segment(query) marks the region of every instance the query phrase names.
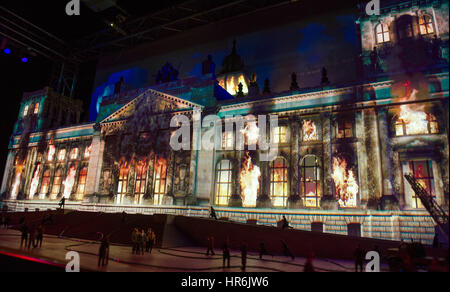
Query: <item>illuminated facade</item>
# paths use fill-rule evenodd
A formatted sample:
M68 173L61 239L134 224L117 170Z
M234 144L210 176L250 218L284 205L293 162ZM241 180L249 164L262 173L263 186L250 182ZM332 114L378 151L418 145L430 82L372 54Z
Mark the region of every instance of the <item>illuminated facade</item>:
M261 224L275 224L282 214L287 214L295 227L310 230L312 225L322 223L325 232L347 234L349 224L360 224L359 235L378 238L417 240L430 243L434 235L434 223L404 178L405 174L412 173L441 206L448 210L449 183L448 112L449 87L448 64L448 10L448 3L437 5L384 7L382 16L373 18L361 17L358 22L361 29L361 53L359 67L363 81L347 86L333 86L323 83L315 88L293 88L280 94L257 88L256 75L248 74L234 44L232 54L225 58L220 74L215 78L214 72L205 72L203 76L159 84L155 86L119 93L103 99L96 124L76 124L80 107L76 101L67 101L67 112L60 111L50 89L24 95L20 116L12 137L1 191L6 201L56 201L63 197L82 206L97 204L116 206L141 207L201 206L216 205L219 215L241 222L254 218ZM278 156L270 162L260 161L261 150L235 150L236 130L218 129L217 150L172 150L169 141L174 129L169 124L174 115L186 115L193 124L196 108L202 109L202 117L212 113L224 120L237 116L266 114L279 116L279 125L268 133L278 145ZM255 143L260 135L257 122L248 121L244 130L246 147ZM190 146L198 145L209 128L192 129ZM422 55L413 57L411 51Z

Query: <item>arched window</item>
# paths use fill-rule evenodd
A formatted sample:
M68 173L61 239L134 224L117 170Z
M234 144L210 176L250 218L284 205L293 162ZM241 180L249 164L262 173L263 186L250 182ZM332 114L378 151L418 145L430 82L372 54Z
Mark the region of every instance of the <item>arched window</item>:
M146 179L146 166L143 164L137 164L136 167L135 191L135 204L140 204L142 201L143 197L145 193Z
M227 160L223 160L218 163L217 167L216 176L216 186L215 205L223 206L227 206L232 192L232 166L231 161Z
M398 38L401 40L409 38L411 38L414 36L413 31L412 17L409 15L405 15L401 17L400 17L398 21L397 22L397 28Z
M72 160L76 160L78 157L78 148L73 148L70 153L70 159Z
M288 193L288 166L285 158L278 158L270 163L270 192L272 200L273 206L278 207L285 207L287 203Z
M24 117L26 117L28 113L29 107L27 104L24 109L23 116Z
M129 169L125 167L121 167L120 171L119 172L119 177L117 193L117 198L116 203L118 204L122 204L123 202L123 200L126 195L128 178Z
M40 103L36 103L34 109L34 114L38 114L39 113Z
M167 161L163 158L159 158L155 157L154 178L155 176L154 183L154 196L153 200L154 205L161 205L165 194L166 194L167 169Z
M56 199L60 191L62 180L62 173L61 169L58 169L55 174L54 181L53 179L53 184L51 194L51 199Z
M301 162L301 179L300 177L301 185L301 194L304 201L304 205L307 207L319 207L320 205L321 190L320 185L320 171L319 162L317 157L313 155L307 155Z
M389 28L387 24L381 23L376 27L376 29L377 43L379 44L383 43L388 42L390 41Z
M40 199L44 199L49 189L50 177L50 170L46 170L43 175L42 183L41 184L40 195Z
M422 35L426 35L434 33L433 21L431 16L427 15L421 15L419 18L419 22L420 34Z
M66 151L65 149L61 149L58 153L58 161L63 161L65 159Z
M86 183L87 175L87 167L83 167L80 171L78 182L77 196L77 200L82 200L84 196Z

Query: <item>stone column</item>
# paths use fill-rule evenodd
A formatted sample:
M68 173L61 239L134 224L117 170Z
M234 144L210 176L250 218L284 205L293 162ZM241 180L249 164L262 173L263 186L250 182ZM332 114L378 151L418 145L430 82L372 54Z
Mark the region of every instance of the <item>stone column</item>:
M92 143L90 156L89 160L87 176L86 181L86 189L85 193L87 197L91 196L99 192L99 187L102 168L103 162L103 156L105 145L105 141L101 138L101 129L97 129L94 133Z
M299 162L300 158L299 154L300 132L300 120L294 117L291 117L289 122L291 126L291 153L289 165L289 174L288 176L291 183L290 186L290 192L287 207L290 209L299 209L303 207L303 202L301 199L299 189L300 189L299 166Z
M332 116L330 113L323 113L321 117L322 122L323 136L323 168L322 175L323 195L321 201L321 207L324 209L338 209L338 204L335 195L333 191L333 179L331 178L332 166L332 149L333 129L333 125L331 120Z
M368 194L368 187L367 172L368 164L366 148L365 121L365 115L364 111L360 111L355 113L355 132L357 140L356 145L356 152L358 164L359 190L359 201L358 206L364 209L366 209L369 197Z
M8 188L8 179L10 175L10 173L13 167L14 157L14 152L11 150L9 150L5 166L1 188L0 194L2 194L6 192Z
M382 182L381 173L382 171L380 159L380 143L378 131L378 125L376 121L376 113L374 109L369 109L365 111L365 126L366 138L366 149L367 161L370 163L366 166L367 170L368 196L368 208L373 209L378 209L379 201L381 197Z
M196 205L197 203L196 196L197 198L197 179L198 171L199 149L201 149L201 114L194 111L193 116L193 125L192 136L191 153L189 171L190 171L188 192L186 200L186 204L191 205Z
M385 210L394 210L398 209L398 200L393 195L394 192L393 187L394 181L393 164L391 160L392 155L392 151L390 143L389 133L388 112L389 111L385 108L380 109L376 110L378 127L379 144L381 169L382 189L381 208Z

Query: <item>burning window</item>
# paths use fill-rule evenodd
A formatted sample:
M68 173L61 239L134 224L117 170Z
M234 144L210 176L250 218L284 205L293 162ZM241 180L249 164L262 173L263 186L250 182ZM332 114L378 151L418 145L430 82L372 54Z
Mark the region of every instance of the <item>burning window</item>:
M260 133L259 127L257 126L257 122L251 121L253 122L247 122L244 129L240 132L243 133L245 138L245 145L256 145L258 142L259 137Z
M40 103L36 103L35 107L34 108L34 114L38 114L39 113Z
M12 200L16 199L20 188L21 179L22 169L23 168L19 167L17 169L16 167L16 172L14 176L14 180L12 181L11 190L11 194L10 199Z
M155 166L154 175L155 179L154 184L154 196L153 201L154 205L161 205L165 194L166 194L167 169L167 161L163 158L157 158L156 156L155 161Z
M336 126L336 137L337 139L352 138L353 136L353 123L347 119L340 119L342 120L338 120Z
M221 206L227 206L232 192L232 163L228 160L223 160L218 163L217 167L216 176L216 187L215 204Z
M222 149L227 150L232 150L234 145L234 135L233 131L224 131L222 135Z
M78 148L73 148L70 153L70 159L72 160L76 160L78 157Z
M119 173L119 179L118 183L117 196L116 203L118 204L122 204L123 202L124 197L126 196L127 188L128 177L129 169L125 166L121 166Z
M90 156L92 144L90 145L85 148L84 155L84 159L88 159Z
M33 199L33 198L36 193L38 189L39 180L40 172L40 164L38 164L34 172L30 186L30 188L29 199Z
M423 15L419 17L419 21L420 33L421 35L425 35L434 33L433 21L431 16L427 15Z
M26 105L23 112L23 117L26 117L28 113L29 107L30 106Z
M77 171L77 167L75 163L74 165L71 166L68 171L65 179L62 183L64 187L63 192L63 197L67 199L69 199L72 193L73 187L75 183L75 176Z
M313 155L308 155L302 160L301 165L301 179L300 177L301 185L301 193L306 207L319 207L320 205L321 190L320 185L320 173L319 162L317 157Z
M244 161L240 175L241 196L243 204L243 207L256 207L256 203L257 197L260 187L260 181L261 173L260 169L257 165L253 164L250 154L246 152Z
M400 108L400 113L395 124L395 128L396 136L414 135L425 134L436 134L439 132L438 123L434 115L425 112L419 107L415 108L414 106L410 105L401 105Z
M49 144L48 148L48 152L47 159L49 161L53 161L53 158L55 154L56 150L55 146L53 144Z
M314 141L318 140L318 136L317 129L315 122L311 120L303 120L302 127L303 141Z
M44 199L46 195L47 194L49 189L50 177L51 175L50 170L46 170L43 175L43 177L41 185L40 195L40 199Z
M387 24L381 23L377 26L376 30L377 38L377 43L381 44L382 43L388 42L390 41L389 28Z
M65 159L66 151L65 149L61 149L58 153L58 161L63 161Z
M78 182L77 195L76 200L83 200L84 195L85 191L86 182L87 176L87 167L83 167L80 171Z
M331 176L334 182L336 196L341 207L357 207L357 197L359 190L358 184L353 170L348 164L347 160L343 157L333 157L332 173Z
M60 191L62 180L62 173L61 169L58 169L55 174L54 181L53 179L53 184L51 194L51 199L56 199Z
M288 168L287 164L286 159L282 158L278 158L270 163L270 192L273 206L278 207L285 207L287 202L288 194Z
M135 190L135 204L139 204L141 203L145 193L146 181L146 164L143 162L138 162L136 165L136 169Z
M248 87L246 79L244 75L245 74L240 73L238 74L233 74L218 78L219 85L223 88L229 93L234 96L235 94L236 96L239 91L239 84L241 83L243 88L242 89L244 95L248 94Z
M287 135L287 127L285 126L274 127L274 143L283 144L281 143L286 143L288 142Z
M409 170L410 172L427 192L431 196L435 197L434 178L432 168L432 161L428 160L418 160L416 161L409 161ZM415 192L411 190L411 195L413 202L413 208L424 208L420 199L415 193Z

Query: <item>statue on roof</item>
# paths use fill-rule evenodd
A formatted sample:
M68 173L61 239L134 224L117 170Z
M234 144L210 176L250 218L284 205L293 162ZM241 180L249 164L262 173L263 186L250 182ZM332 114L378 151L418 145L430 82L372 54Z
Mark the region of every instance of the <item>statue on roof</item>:
M156 78L156 83L158 84L170 82L179 80L178 79L179 71L172 66L168 61L158 72Z
M222 67L221 74L231 73L233 72L240 71L244 69L244 64L241 58L237 53L236 46L236 40L234 40L233 43L233 48L231 54L225 57L222 63Z

